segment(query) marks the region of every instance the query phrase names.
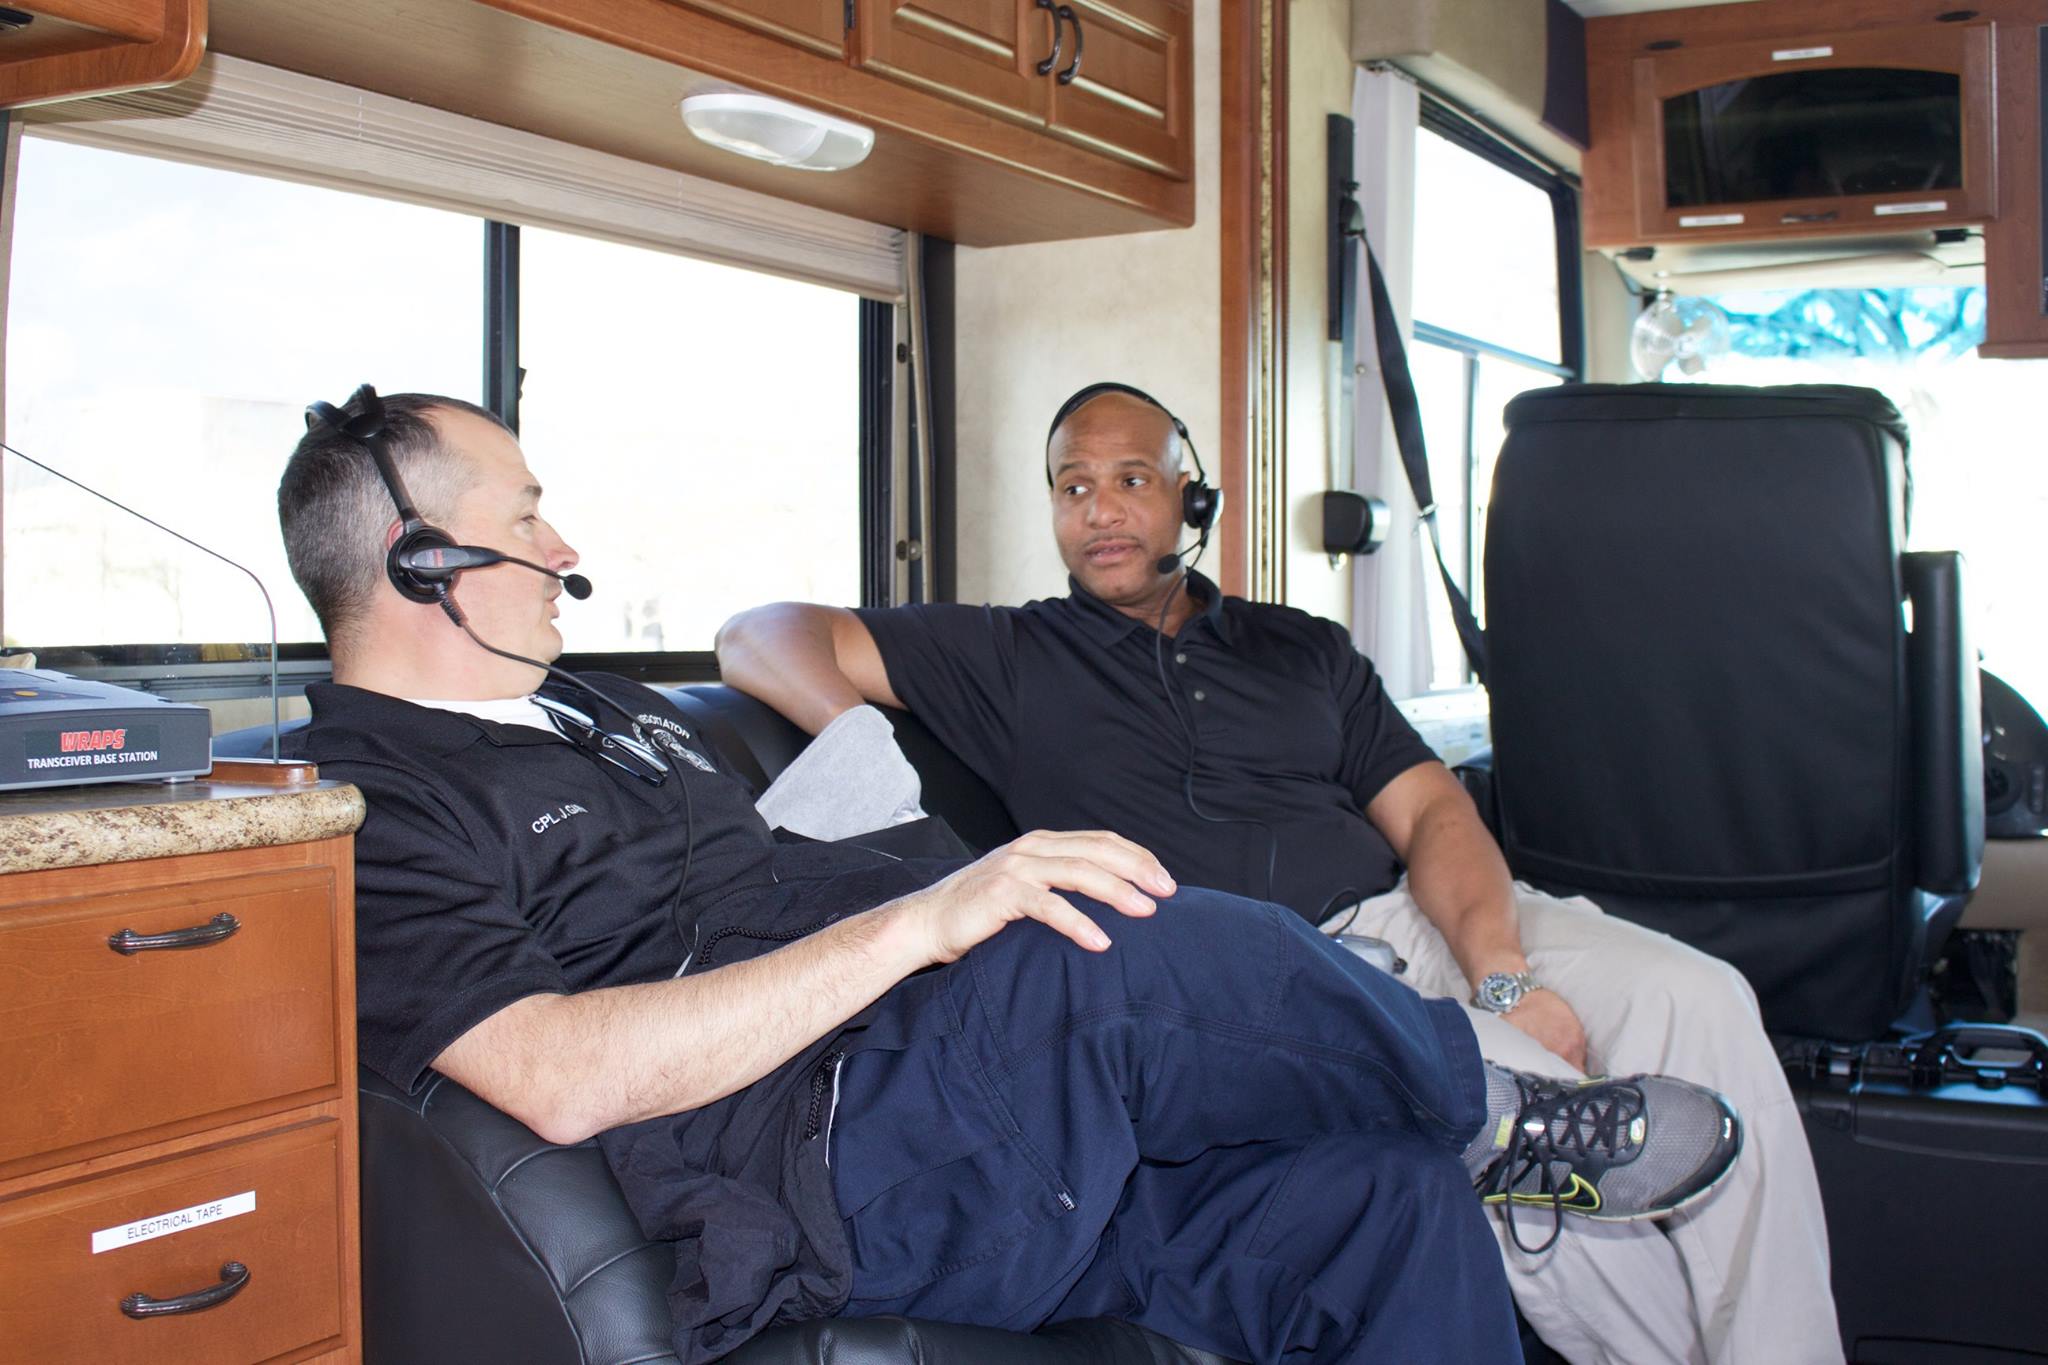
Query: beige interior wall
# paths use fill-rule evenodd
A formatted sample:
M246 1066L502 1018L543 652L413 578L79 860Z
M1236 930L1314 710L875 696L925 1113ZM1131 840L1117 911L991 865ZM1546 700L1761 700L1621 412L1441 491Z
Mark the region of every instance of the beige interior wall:
M1289 111L1288 219L1289 284L1286 482L1288 513L1285 600L1292 606L1340 621L1349 621L1352 577L1344 560L1333 566L1320 547L1320 494L1332 486L1333 414L1339 378L1327 337L1328 279L1327 115L1351 113L1353 67L1349 52L1352 20L1351 0L1292 0L1289 10ZM1337 480L1345 483L1349 470L1338 469Z
M1624 383L1637 382L1629 356L1629 338L1640 304L1613 262L1597 251L1584 252L1581 264L1587 363L1586 378L1589 382Z
M1182 417L1205 460L1217 449L1220 306L1219 283L1219 0L1194 0L1196 223L1191 229L956 252L957 594L962 602L1016 603L1065 591L1065 573L1053 544L1042 460L1045 426L1064 397L1091 381L1118 379L1151 392ZM1213 572L1219 553L1213 541L1203 567Z

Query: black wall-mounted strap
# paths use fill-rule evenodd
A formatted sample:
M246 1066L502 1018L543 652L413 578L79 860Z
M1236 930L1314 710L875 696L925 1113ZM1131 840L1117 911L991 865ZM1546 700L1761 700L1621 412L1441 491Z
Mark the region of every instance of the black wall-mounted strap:
M1466 595L1452 577L1444 558L1418 400L1399 328L1380 266L1362 230L1355 236L1366 257L1379 366L1398 448L1420 516L1428 532L1460 641L1475 677L1484 685L1487 673L1485 640Z

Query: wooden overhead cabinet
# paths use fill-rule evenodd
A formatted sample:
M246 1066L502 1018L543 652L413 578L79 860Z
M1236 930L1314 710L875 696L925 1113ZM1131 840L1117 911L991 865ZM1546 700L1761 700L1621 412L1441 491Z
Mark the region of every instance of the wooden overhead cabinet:
M1986 338L1978 353L1989 358L2048 358L2048 24L2001 24L1998 39L1998 69L2001 86L2001 221L1986 237L1987 312Z
M0 108L20 107L80 96L170 84L189 76L205 52L206 0L16 0L0 23Z
M1185 226L1193 221L1190 17L1185 0L720 0L353 0L347 5L255 0L210 0L213 50L861 218L981 247ZM826 174L750 162L699 143L684 130L676 105L690 94L738 86L860 123L875 130L875 148L860 166Z
M1190 168L1192 14L1183 0L1124 0L1116 5L1088 0L854 0L861 12L859 62L864 69L930 90L1004 118L1048 129L1055 137L1171 178L1188 179Z
M1114 7L1085 0L1061 4L1068 47L1053 75L1049 123L1056 135L1169 176L1187 178L1191 173L1191 13L1183 0L1126 0Z
M689 7L819 53L837 57L845 54L847 22L845 0L678 0Z
M1064 31L1053 0L858 0L861 66L869 71L934 92L998 116L1040 126L1045 123L1049 96L1048 74L1059 57Z
M1983 0L1965 9L1939 0L1863 0L1824 7L1802 0L1759 1L1613 15L1587 22L1587 66L1591 140L1583 162L1582 237L1588 247L1623 248L1692 241L1740 243L1960 230L1983 235L1987 304L1985 357L2048 357L2048 240L2044 240L2043 87L2048 59L2040 0Z

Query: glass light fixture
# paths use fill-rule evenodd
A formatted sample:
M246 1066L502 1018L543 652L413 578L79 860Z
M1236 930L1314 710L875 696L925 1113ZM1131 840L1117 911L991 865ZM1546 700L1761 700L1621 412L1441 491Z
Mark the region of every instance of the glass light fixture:
M680 102L681 116L692 134L709 145L770 164L804 170L831 171L849 169L864 160L874 145L873 129L769 96L743 92L721 92L688 96Z

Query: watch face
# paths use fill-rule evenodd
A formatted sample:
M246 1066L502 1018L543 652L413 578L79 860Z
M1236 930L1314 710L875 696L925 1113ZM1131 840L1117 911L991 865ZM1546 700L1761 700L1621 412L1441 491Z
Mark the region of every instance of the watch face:
M1521 983L1511 974L1495 973L1485 977L1478 990L1486 1007L1496 1012L1504 1013L1514 1008L1519 1002L1524 992Z

